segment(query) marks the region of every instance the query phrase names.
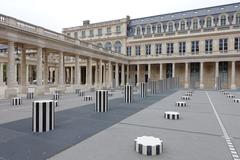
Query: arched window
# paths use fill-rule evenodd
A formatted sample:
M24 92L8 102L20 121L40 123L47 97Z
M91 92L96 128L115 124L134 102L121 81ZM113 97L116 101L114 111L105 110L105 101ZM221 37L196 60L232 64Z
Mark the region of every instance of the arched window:
M236 16L236 24L240 24L240 13L237 13Z
M120 41L116 41L118 42L115 42L114 46L115 50L115 52L120 53L121 53L121 51L122 45Z
M195 19L193 21L193 30L197 30L198 28L198 21L199 20Z
M212 18L210 17L208 17L206 23L206 27L208 28L212 27Z
M141 29L142 28L138 27L137 28L136 34L139 35L141 34Z
M168 32L173 32L173 22L169 22L168 27Z
M151 34L151 26L149 24L147 27L147 34Z
M161 33L161 24L158 24L157 27L157 33Z
M112 48L112 46L111 42L107 42L104 47L106 50L111 50Z
M103 47L102 43L98 43L97 46L101 48Z
M185 21L183 19L180 24L180 30L183 30L181 31L185 30Z
M221 26L225 26L226 24L226 15L222 15L220 19L220 24Z

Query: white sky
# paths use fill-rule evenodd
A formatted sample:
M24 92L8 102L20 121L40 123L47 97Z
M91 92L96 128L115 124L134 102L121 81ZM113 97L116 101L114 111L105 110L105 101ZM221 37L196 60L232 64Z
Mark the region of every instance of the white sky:
M91 23L105 21L122 18L126 17L128 15L132 18L138 18L155 15L187 10L226 4L239 2L239 0L198 0L200 1L192 0L131 0L88 0L1 0L1 9L0 13L20 19L24 21L50 29L61 33L63 27L69 27L82 25L82 21L88 19Z

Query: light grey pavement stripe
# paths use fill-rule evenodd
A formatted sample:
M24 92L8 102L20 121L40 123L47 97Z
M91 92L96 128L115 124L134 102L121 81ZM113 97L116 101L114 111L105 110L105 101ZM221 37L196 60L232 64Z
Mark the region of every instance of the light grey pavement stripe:
M207 91L205 92L208 98L213 110L216 117L223 133L224 137L229 148L231 154L233 158L233 160L240 160L239 157L238 153L237 153L233 144L231 141L231 140L221 120L218 114L212 101Z

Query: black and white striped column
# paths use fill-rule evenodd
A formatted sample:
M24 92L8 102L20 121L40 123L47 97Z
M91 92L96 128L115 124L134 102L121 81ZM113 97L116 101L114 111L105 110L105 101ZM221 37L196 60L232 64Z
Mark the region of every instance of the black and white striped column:
M27 99L33 99L34 97L34 92L27 92Z
M157 138L150 136L141 136L143 137L138 137L134 140L135 146L135 151L143 155L151 156L156 155L160 155L163 151L163 141L158 138Z
M80 89L75 89L75 94L76 94L80 93L78 92L82 90Z
M108 112L109 108L108 104L109 106L108 94L108 90L97 90L96 93L96 98L95 111L98 112Z
M164 118L172 120L178 120L180 117L180 113L171 111L168 111L164 113Z
M145 98L147 93L147 86L145 82L141 82L140 85L140 96L141 98Z
M235 95L229 94L228 93L227 98L235 98Z
M125 103L132 103L133 95L132 90L132 86L130 85L125 85L124 88L124 99Z
M34 101L32 105L32 131L35 132L46 132L54 129L55 123L55 105L53 100L37 100L39 101Z
M92 101L93 97L92 99L92 96L87 95L85 96L84 97L84 101Z
M237 99L237 98L233 100L235 104L236 103L240 103L240 99Z
M11 105L15 106L22 105L22 98L20 97L14 97L16 98L12 98L11 101Z
M190 100L190 96L182 96L181 99L184 100Z
M157 92L157 87L156 83L157 85L156 81L152 80L150 82L150 88L151 94L156 94Z
M60 97L58 93L54 93L56 94L53 94L53 100L59 100Z
M177 101L176 104L176 106L181 107L186 107L187 106L186 102L182 101Z
M77 95L81 97L85 96L85 92L80 90L81 91L78 91Z

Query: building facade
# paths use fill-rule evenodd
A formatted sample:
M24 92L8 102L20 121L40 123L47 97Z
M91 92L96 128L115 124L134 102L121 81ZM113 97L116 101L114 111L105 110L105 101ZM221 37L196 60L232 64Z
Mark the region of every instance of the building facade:
M240 52L240 2L232 4L193 10L167 14L141 18L135 19L126 18L112 21L90 24L90 21L84 21L84 24L81 26L63 29L63 33L82 40L93 43L108 50L112 50L125 55L131 58L129 76L129 82L136 84L142 81L148 81L148 79L155 79L155 80L173 77L179 77L183 87L214 89L219 84L223 88L230 88L234 89L240 86L240 62L239 58Z

